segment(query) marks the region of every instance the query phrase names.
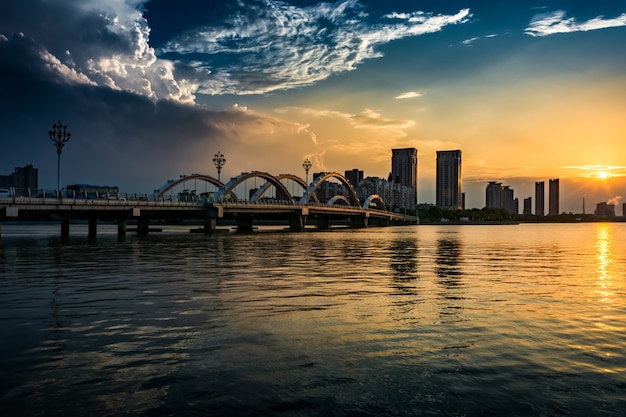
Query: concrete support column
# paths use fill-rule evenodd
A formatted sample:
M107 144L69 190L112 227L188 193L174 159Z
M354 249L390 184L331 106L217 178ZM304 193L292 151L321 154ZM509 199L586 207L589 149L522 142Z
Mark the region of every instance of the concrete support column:
M329 227L329 221L327 217L319 216L317 219L317 228L320 229L328 229Z
M117 227L118 235L118 239L122 239L125 238L127 230L127 220L125 219L118 219Z
M216 231L217 225L217 219L214 217L206 217L204 223L204 233L213 233Z
M351 217L350 219L351 227L354 228L364 228L368 227L369 221L368 223L369 218L364 216L360 217Z
M97 220L92 218L91 217L88 221L88 239L92 239L96 238L97 232Z
M253 228L253 216L251 215L241 215L237 217L237 231L242 232L252 232Z
M306 222L306 216L303 216L296 214L289 216L289 220L290 230L293 231L300 231L304 230Z
M148 218L144 217L139 217L137 221L137 234L140 235L147 235L149 231L149 222Z
M61 238L64 239L68 239L69 237L70 227L70 223L69 219L64 219L62 220L61 221Z

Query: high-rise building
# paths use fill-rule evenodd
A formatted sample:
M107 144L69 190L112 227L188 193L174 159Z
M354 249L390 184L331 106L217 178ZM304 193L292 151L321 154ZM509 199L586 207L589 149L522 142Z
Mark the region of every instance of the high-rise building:
M526 215L531 215L532 213L532 197L528 197L523 200L523 214Z
M355 169L351 169L353 170L345 171L345 177L346 177L353 187L357 187L359 184L364 178L364 172L361 170Z
M498 182L492 181L487 184L486 190L486 208L501 208L502 194L502 184Z
M545 216L545 184L542 180L541 182L535 182L535 216Z
M463 208L462 185L462 171L461 150L452 150L448 151L437 151L436 172L436 205L442 208L455 210Z
M555 216L559 214L559 179L549 179L549 216Z
M514 197L514 190L508 186L504 186L498 182L492 181L488 183L486 190L486 208L499 208L507 210L510 214L518 214L519 210L519 203L518 199Z
M416 148L403 148L401 149L392 149L391 171L390 180L397 184L403 185L412 188L414 192L413 198L414 200L412 206L417 205L418 185L418 161L417 157L418 151Z
M18 193L24 193L27 189L36 190L38 187L38 169L33 167L33 165L27 165L24 167L16 167L13 173L6 175L0 175L0 187L14 187Z

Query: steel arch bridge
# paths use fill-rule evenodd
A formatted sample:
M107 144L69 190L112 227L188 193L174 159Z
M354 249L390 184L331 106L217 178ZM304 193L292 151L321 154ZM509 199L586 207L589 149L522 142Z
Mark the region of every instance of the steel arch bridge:
M258 178L266 180L250 199L250 203L257 203L266 192L273 186L276 191L276 199L292 205L307 205L313 202L319 205L319 199L316 192L328 179L336 179L344 186L347 195L336 195L327 200L326 205L340 205L350 207L357 207L367 209L371 208L385 210L384 200L378 194L370 195L362 204L352 184L341 174L334 172L323 173L315 178L308 186L304 180L293 174L280 174L276 176L260 171L244 172L224 184L209 175L201 174L181 175L177 180L169 180L161 187L155 190L156 199L162 198L167 192L184 183L191 180L201 180L212 184L217 187L213 200L217 201L226 200L237 200L235 193L235 188L249 179ZM303 190L303 195L297 202L282 182L284 180L290 180L298 184Z
M184 175L176 180L170 180L166 182L163 186L155 190L156 197L159 198L163 197L166 193L174 188L179 185L187 181L192 180L201 180L210 183L214 185L219 189L224 185L216 179L208 175L200 174L192 174L190 175Z
M351 183L341 174L334 172L329 172L318 175L308 187L300 200L300 204L303 205L308 204L317 189L327 180L333 178L338 179L344 186L348 194L346 198L349 206L361 207L360 201Z
M299 177L295 175L291 174L278 174L275 178L280 181L287 180L291 180L298 184L302 189L305 192L307 188L306 182ZM265 182L252 197L250 202L256 202L270 189L273 184L269 181ZM317 202L319 201L316 195L313 195L314 200Z

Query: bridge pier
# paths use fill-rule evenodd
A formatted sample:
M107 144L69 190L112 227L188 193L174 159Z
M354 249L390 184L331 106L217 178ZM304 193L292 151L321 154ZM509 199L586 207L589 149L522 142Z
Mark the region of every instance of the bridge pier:
M303 231L305 227L306 223L306 216L298 215L299 214L294 214L289 217L289 223L291 232L292 231Z
M149 219L145 217L139 217L137 221L137 234L143 236L147 235L149 231Z
M216 231L217 227L217 218L213 217L206 217L204 221L204 233L213 233Z
M118 219L117 226L118 240L122 240L125 238L127 230L127 220L122 218Z
M97 234L97 220L94 218L90 218L88 221L88 238L91 239L95 239Z
M361 216L357 217L351 217L350 219L351 227L354 228L364 228L368 227L369 223L369 218L365 216Z
M239 215L236 222L237 224L237 231L240 232L252 232L253 230L253 216L251 215Z
M61 237L64 241L65 240L69 238L70 226L70 220L68 219L62 219L61 222Z
M329 227L329 221L328 217L320 216L318 216L317 219L317 228L320 229L328 229Z

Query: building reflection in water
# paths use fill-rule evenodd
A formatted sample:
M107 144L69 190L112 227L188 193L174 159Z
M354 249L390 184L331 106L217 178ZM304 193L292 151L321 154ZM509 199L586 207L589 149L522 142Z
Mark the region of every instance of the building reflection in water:
M396 319L401 320L408 319L411 321L415 319L417 309L416 306L421 302L418 289L418 280L419 276L418 269L418 242L416 238L405 238L392 241L388 248L389 255L390 267L392 274L392 287L394 291L393 304L398 310Z
M435 272L437 277L437 283L440 287L439 298L441 305L440 315L445 316L458 316L463 308L461 303L464 299L465 289L465 285L462 279L463 274L460 259L462 248L457 232L446 232L437 241L437 247Z

